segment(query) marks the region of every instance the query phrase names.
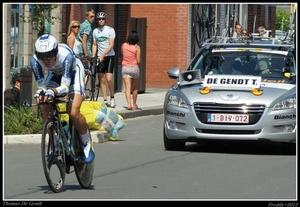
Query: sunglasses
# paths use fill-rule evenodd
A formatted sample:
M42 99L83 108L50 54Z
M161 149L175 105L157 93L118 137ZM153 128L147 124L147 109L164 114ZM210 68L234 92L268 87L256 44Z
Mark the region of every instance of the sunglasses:
M80 28L80 26L79 25L76 25L72 26L72 28Z
M104 22L105 18L99 18L97 19L98 21L103 20Z
M247 35L247 33L243 33L241 34Z
M96 16L89 16L90 18L94 18Z
M48 52L46 53L39 53L36 55L38 59L44 61L45 60L49 60L54 57L55 57L55 53L54 55L51 51L50 53Z

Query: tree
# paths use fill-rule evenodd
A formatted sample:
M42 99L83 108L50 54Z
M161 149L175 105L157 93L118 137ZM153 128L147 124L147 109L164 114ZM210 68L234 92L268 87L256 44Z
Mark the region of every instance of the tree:
M31 22L32 24L32 29L38 31L38 36L45 34L45 25L47 22L53 24L54 24L53 20L57 19L61 19L58 17L50 16L50 12L54 9L55 9L60 5L56 4L29 4L31 12L30 16L20 15L20 19L25 22Z
M277 9L276 12L276 30L280 30L287 31L290 27L290 16L289 12L286 11L282 9Z

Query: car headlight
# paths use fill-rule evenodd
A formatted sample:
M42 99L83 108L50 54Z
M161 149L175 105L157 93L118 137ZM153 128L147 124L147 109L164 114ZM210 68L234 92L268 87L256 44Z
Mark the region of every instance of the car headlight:
M168 97L167 104L173 105L179 107L184 108L188 108L186 102L181 98L175 95L169 95Z
M294 94L286 98L275 104L273 108L272 109L273 111L277 110L292 109L296 109L296 94Z

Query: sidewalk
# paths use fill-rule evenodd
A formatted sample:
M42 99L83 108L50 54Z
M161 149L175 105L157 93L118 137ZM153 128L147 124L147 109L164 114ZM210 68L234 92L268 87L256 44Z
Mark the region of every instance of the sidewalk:
M139 107L137 110L127 110L127 104L124 92L115 92L116 107L112 109L117 113L122 116L126 123L126 119L138 117L143 116L154 115L158 115L163 113L163 104L165 95L168 89L147 88L145 92L138 94L137 103ZM40 143L41 134L30 134L26 135L3 135L3 144L21 144L36 143L36 144ZM106 131L92 130L91 133L92 138L95 143L102 143L108 141L108 137ZM103 101L102 97L98 97L98 101Z

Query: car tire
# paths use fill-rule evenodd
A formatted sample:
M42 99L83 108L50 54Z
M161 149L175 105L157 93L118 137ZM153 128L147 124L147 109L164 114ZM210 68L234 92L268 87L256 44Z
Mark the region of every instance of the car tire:
M165 128L163 131L164 146L166 150L176 150L180 151L184 150L185 146L185 142L182 141L177 139L170 139L166 136L165 132Z

